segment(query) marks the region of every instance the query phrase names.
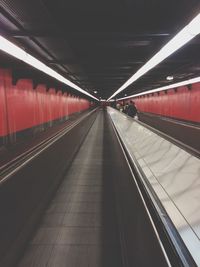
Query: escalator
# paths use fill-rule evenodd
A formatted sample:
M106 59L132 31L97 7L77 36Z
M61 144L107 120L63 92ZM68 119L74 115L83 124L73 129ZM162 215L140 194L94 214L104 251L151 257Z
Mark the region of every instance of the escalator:
M78 266L85 267L133 267L160 266L164 267L171 266L185 266L174 256L175 252L173 248L166 252L155 225L133 178L133 173L122 146L106 111L100 109L92 119L91 127L81 144L60 182L43 212L29 240L20 252L16 264L3 266L33 267L52 266L60 267L65 266L74 267ZM55 158L62 160L59 151L67 150L70 146L69 139L74 140L76 131L74 129L74 134L68 136L68 146L60 146ZM48 177L45 177L46 191L48 191ZM34 191L34 197L37 198L37 191ZM84 130L84 124L79 128ZM47 163L46 168L52 168ZM52 149L47 153L54 153ZM66 160L66 166L70 161ZM31 173L29 169L25 173Z
M113 266L118 267L122 266L118 233L111 178L109 173L105 174L103 157L104 153L104 122L102 112L97 117L85 140L73 161L63 181L47 209L37 230L29 244L22 259L18 266L68 266L72 267L79 266L91 266L95 267L99 266Z

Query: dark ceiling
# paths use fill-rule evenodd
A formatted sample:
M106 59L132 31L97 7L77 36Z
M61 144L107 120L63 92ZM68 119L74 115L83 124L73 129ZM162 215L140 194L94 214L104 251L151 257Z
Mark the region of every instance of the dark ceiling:
M98 91L97 97L107 98L114 92L184 26L196 15L200 12L199 0L75 0L0 0L1 11L0 22L2 34L15 42L75 83L93 94L94 89ZM166 76L174 74L175 82L200 75L200 37L198 36L185 46L127 88L120 96L146 90L168 84Z

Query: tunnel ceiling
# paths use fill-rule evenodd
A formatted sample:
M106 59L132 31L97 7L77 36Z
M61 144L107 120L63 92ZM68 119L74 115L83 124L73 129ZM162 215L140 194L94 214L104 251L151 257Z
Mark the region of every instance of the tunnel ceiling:
M94 89L98 91L97 96L107 98L114 92L170 39L200 12L199 0L97 0L36 0L32 1L22 0L0 0L1 10L0 21L2 34L13 41L81 87L93 94ZM125 93L131 94L168 84L165 76L174 75L174 82L200 75L200 40L199 35L185 46L127 88L120 96L124 96Z

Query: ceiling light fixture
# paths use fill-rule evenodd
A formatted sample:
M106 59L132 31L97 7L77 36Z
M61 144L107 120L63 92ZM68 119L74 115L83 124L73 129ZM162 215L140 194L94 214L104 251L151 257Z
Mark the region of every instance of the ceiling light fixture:
M187 43L197 35L200 33L200 13L173 38L156 54L145 64L131 77L113 94L108 98L108 100L112 98L128 87L131 84L137 80L146 73L157 65L176 51Z
M167 90L175 88L182 86L183 86L196 83L199 82L200 82L200 77L195 77L197 78L193 78L185 81L180 82L165 86L154 89L140 93L131 95L129 96L117 99L117 100L121 100L128 99L134 97L145 95L151 93L159 92L165 90Z
M171 81L175 78L172 76L168 76L167 75L166 80Z
M98 99L81 88L64 77L46 65L45 64L29 54L25 51L2 36L0 36L0 50L26 63L50 76L63 83L80 92L98 101L100 100Z

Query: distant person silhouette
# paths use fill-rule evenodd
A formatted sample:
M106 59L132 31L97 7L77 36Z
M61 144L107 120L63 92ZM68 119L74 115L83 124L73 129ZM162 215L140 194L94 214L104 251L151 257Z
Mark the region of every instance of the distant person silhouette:
M135 117L137 113L137 109L134 102L132 101L131 100L127 109L127 114L131 117Z

